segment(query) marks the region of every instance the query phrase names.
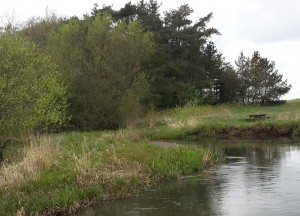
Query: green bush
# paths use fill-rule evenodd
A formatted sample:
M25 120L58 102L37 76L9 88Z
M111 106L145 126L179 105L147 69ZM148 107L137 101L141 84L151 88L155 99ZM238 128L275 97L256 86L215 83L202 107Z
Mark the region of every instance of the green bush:
M56 65L52 63L49 57L38 49L29 39L15 33L2 33L0 36L0 136L4 136L15 134L19 135L24 134L33 129L44 129L54 125L61 124L66 120L67 96L66 89L60 81L60 74Z

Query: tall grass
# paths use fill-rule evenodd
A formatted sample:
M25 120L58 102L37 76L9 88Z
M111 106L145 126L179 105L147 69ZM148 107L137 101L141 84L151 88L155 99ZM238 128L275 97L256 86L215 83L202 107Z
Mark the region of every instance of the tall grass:
M29 179L37 180L40 176L41 171L49 168L57 163L57 159L59 154L58 146L54 144L49 136L44 136L40 137L32 137L28 143L23 150L23 158L15 163L7 163L9 164L4 163L0 168L0 187L18 187L25 181Z
M40 214L51 215L74 214L80 207L89 205L100 200L122 198L134 195L143 190L163 180L198 171L217 161L212 160L215 154L201 149L173 148L164 149L159 146L150 145L147 140L142 140L140 136L137 136L138 130L129 129L115 132L67 133L36 138L32 137L31 141L24 148L23 157L14 163L3 164L0 170L0 215L12 215L17 213L21 215L31 215Z

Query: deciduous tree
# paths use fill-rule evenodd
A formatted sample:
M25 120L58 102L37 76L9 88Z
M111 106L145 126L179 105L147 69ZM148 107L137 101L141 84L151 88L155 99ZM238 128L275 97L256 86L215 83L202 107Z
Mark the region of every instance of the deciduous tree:
M57 66L50 60L49 56L40 51L34 43L27 38L17 34L17 33L6 33L0 34L0 137L4 137L17 135L21 135L33 130L44 130L50 125L63 123L66 118L67 97L66 89L60 81L60 73Z
M82 129L89 130L104 128L115 128L120 126L129 119L133 115L138 113L140 102L146 93L147 89L147 83L142 68L143 61L149 57L153 50L154 46L151 33L145 32L138 22L133 22L129 23L125 22L114 23L110 16L105 14L94 17L87 17L83 20L75 19L71 20L60 28L58 32L52 34L49 38L49 52L62 68L64 72L64 79L71 91L70 106L70 111L72 114L72 124Z

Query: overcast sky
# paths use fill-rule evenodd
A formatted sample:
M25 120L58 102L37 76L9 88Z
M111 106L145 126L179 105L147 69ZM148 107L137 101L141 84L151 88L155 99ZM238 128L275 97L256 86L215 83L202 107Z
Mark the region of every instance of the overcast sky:
M251 56L254 51L259 51L262 56L275 61L277 69L292 86L292 90L282 99L289 99L300 98L300 27L300 15L299 11L300 5L300 0L208 0L162 0L161 12L171 9L175 9L183 3L187 3L195 10L191 17L194 21L206 15L211 12L214 14L209 26L216 28L221 32L222 36L214 36L212 39L218 49L225 56L226 60L233 64L238 57L242 50L247 56ZM3 22L5 15L13 15L19 21L24 21L33 16L44 16L46 9L54 12L59 15L70 16L76 15L81 16L90 12L95 2L101 7L103 4L112 5L116 10L129 1L113 0L80 0L82 1L67 0L0 0L0 15ZM132 0L132 4L138 1Z

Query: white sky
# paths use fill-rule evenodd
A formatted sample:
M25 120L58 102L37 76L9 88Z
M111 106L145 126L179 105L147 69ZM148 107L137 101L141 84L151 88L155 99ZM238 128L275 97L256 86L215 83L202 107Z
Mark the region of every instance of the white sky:
M230 61L233 65L242 50L247 56L251 56L254 51L259 51L262 56L275 61L277 69L292 86L292 90L282 98L289 99L300 98L300 76L296 73L300 73L300 15L299 11L300 5L300 0L195 0L161 0L162 4L161 11L178 8L182 3L187 3L195 10L191 18L194 21L213 11L214 16L210 23L210 26L216 28L221 32L222 36L214 36L212 39L219 51L223 53L227 61ZM0 0L0 19L5 20L5 15L13 15L19 21L24 21L33 16L44 16L47 8L59 15L69 16L78 15L89 14L95 2L100 6L104 4L113 6L116 10L130 1L118 0L35 0ZM132 0L135 4L138 0Z

